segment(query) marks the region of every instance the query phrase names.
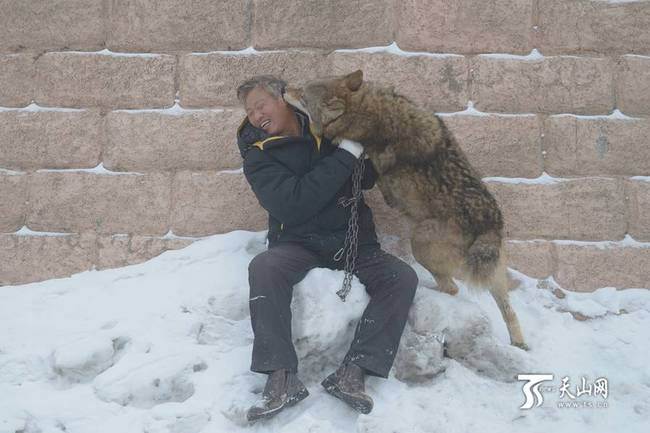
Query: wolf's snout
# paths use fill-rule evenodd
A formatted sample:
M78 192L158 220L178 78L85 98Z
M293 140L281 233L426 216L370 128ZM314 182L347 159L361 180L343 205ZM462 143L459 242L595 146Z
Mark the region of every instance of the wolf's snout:
M284 100L288 103L292 105L297 106L296 104L299 104L302 94L301 90L296 88L287 87L285 90L283 94Z
M289 104L299 109L308 115L309 118L312 125L313 132L318 136L322 136L322 126L319 120L314 118L307 108L302 102L302 89L297 88L293 88L287 87L283 95L285 101Z

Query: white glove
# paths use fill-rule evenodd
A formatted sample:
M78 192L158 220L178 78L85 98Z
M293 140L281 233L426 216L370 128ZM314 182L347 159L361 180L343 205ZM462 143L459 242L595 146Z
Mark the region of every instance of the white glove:
M343 138L340 142L338 147L343 149L351 153L358 159L363 152L364 149L362 144L358 142Z

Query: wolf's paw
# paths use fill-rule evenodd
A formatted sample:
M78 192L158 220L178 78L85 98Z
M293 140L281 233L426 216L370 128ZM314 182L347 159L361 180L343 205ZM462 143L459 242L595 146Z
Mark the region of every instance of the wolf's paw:
M529 351L530 349L528 345L523 342L518 342L516 343L512 343L512 345L521 349L525 351Z
M441 293L446 293L453 296L457 294L458 294L459 290L457 286L454 284L437 284L439 285L434 288L438 291L443 292Z

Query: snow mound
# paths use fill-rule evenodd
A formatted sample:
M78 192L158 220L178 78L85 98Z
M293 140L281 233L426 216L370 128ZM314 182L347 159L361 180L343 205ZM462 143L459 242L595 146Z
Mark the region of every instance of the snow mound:
M445 356L456 360L477 373L500 381L515 381L518 373L531 370L533 364L530 355L520 349L503 342L494 335L489 318L476 303L459 297L420 288L416 294L395 361L395 376L402 381L419 382L429 379L445 370L448 363Z
M194 385L191 377L193 373L205 370L208 366L200 359L192 360L183 355L166 356L161 358L145 353L126 355L119 364L99 376L94 380L93 387L98 398L107 402L115 402L123 406L130 405L141 408L150 408L158 404L172 401L181 402L187 400L194 392Z
M121 337L111 338L108 336L94 336L90 337L83 337L75 341L62 345L55 350L52 356L53 370L62 377L74 381L81 382L90 380L113 365L121 351L128 341L128 337Z

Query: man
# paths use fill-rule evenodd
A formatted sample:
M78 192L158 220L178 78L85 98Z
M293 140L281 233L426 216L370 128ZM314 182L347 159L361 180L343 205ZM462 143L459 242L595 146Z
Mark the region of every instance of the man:
M249 265L249 305L254 336L251 371L268 374L262 402L250 408L246 417L251 421L271 416L307 397L309 393L297 375L298 362L291 334L291 305L293 286L302 280L311 268L320 267L343 270L344 260L337 261L332 257L343 247L351 208L339 204L339 199L352 197L351 175L355 164L363 152L361 143L343 139L339 146L334 146L327 138L314 136L308 114L287 103L283 98L286 82L271 75L258 75L244 82L237 88L237 96L247 112L237 131L238 146L243 159L244 174L259 202L269 212L268 249L253 258ZM358 207L358 254L354 271L371 298L356 328L353 341L340 367L320 383L328 392L362 413L370 413L373 405L372 398L365 393L365 375L387 378L394 359L418 282L415 271L404 261L383 251L378 243L371 209L361 200ZM366 165L361 184L362 189L372 189L378 174L369 159Z

